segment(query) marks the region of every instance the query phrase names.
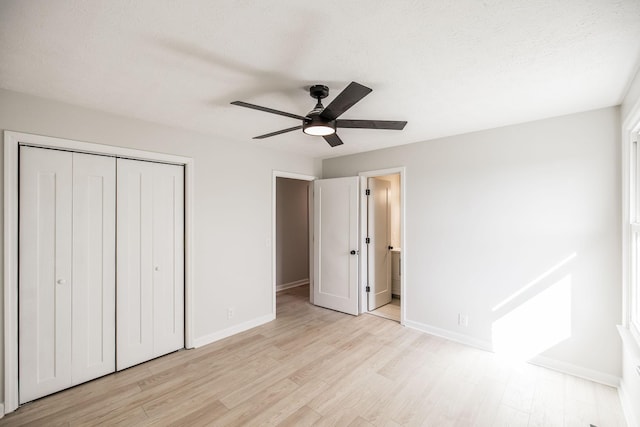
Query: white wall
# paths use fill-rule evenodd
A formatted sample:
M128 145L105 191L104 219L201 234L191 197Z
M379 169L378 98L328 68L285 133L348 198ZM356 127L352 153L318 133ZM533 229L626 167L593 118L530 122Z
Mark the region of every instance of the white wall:
M411 326L483 347L527 351L529 356L540 354L547 365L614 383L620 375L621 353L616 327L621 318L620 259L620 165L619 108L599 110L424 142L361 154L323 160L323 178L353 175L363 171L406 166L406 241L401 244L406 263L406 323ZM469 327L458 326L458 313L468 314Z
M226 143L213 137L155 124L108 114L0 89L0 130L10 130L173 154L195 158L194 253L194 326L196 343L205 342L225 331L240 327L243 323L266 318L272 315L273 290L271 281L272 183L272 170L320 176L320 162L309 158L265 149L249 143ZM235 317L227 321L227 307L235 307ZM2 359L4 349L0 348L0 373L4 365ZM0 303L0 323L3 316ZM0 397L4 390L0 386ZM0 374L0 384L4 381Z
M309 203L308 194L310 182L279 177L276 180L276 286L285 285L309 279Z
M378 177L377 178L385 180L390 183L390 207L389 211L390 233L390 244L395 248L401 248L400 229L400 174L393 174Z

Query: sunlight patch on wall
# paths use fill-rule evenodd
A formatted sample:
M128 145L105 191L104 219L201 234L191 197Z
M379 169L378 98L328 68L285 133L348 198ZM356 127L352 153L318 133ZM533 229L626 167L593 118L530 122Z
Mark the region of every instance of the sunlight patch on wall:
M571 275L567 275L551 286L534 296L494 322L492 326L493 348L496 353L510 359L520 361L526 361L570 337L571 333Z
M528 290L539 283L544 279L551 275L577 256L576 251L566 258L555 265L545 272L534 279L526 285L510 296L502 301L494 307L493 307L492 311L496 311L503 307Z

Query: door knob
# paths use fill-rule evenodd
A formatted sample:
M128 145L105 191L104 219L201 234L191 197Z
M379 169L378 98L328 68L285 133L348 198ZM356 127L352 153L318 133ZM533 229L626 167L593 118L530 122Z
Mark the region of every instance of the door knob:
M66 283L66 280L64 279L58 279L57 281L57 285L58 284L62 285Z
M388 246L389 251L390 250L393 250L393 246Z
M351 250L350 253L351 255L355 255L359 252L355 250Z
M161 270L160 269L160 267L159 266L155 266L154 270L157 271Z

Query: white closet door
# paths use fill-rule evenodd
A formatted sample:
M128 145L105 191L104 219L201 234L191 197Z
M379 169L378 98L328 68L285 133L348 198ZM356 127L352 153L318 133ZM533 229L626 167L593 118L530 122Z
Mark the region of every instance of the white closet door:
M117 182L117 280L118 284L117 303L117 369L123 369L184 347L184 220L183 167L123 159L118 159Z
M20 147L20 227L19 350L20 403L26 402L114 371L115 361L115 158L28 147Z
M154 164L153 209L153 233L154 243L153 247L154 281L154 357L171 352L184 347L184 174L182 166Z
M21 404L71 386L72 382L71 368L72 318L71 288L72 282L72 153L21 146L20 151L20 173L19 312L19 391Z
M115 216L116 188L115 175L116 159L111 157L73 153L73 291L72 295L73 313L73 338L72 371L73 383L77 384L115 371Z

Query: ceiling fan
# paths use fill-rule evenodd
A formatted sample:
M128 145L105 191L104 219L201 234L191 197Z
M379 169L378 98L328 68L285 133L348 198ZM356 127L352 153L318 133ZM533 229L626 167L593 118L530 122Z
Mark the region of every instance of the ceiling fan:
M289 132L302 129L305 134L323 137L331 147L342 145L342 141L336 133L337 128L385 129L392 130L402 130L408 122L404 121L368 120L346 120L337 118L371 92L373 90L353 81L325 108L320 101L329 95L329 88L324 85L312 85L309 90L311 98L317 99L317 105L305 116L298 115L239 101L230 102L231 104L293 118L303 121L301 125L254 137L253 139L262 139Z

